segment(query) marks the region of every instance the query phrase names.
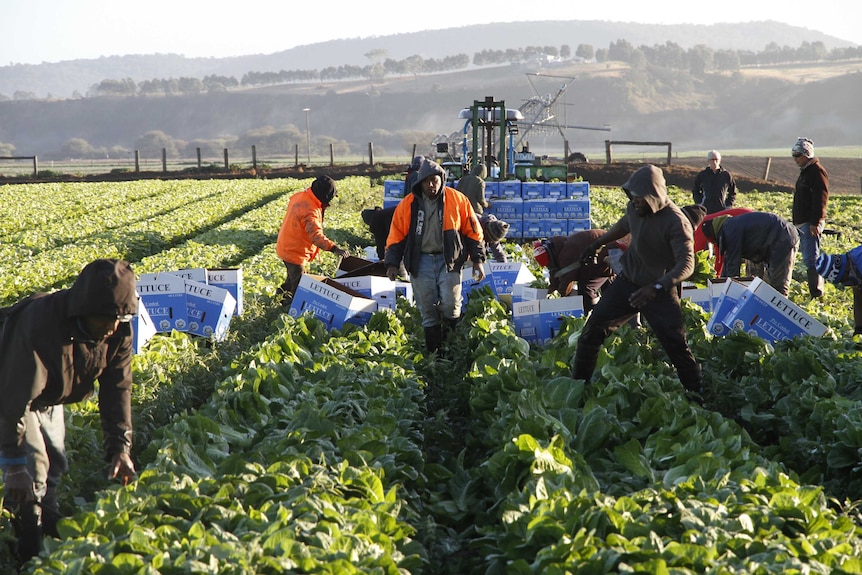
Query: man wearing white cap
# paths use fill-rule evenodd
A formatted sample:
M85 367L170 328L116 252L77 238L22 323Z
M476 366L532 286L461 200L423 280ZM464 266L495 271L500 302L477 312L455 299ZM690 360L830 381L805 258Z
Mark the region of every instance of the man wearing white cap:
M823 279L818 273L816 267L817 259L820 253L820 242L827 213L828 191L828 174L815 155L813 141L801 136L793 146L791 151L793 159L800 169L800 173L796 182L792 208L792 223L798 227L800 241L800 250L807 273L807 280L810 296L814 298L823 296Z

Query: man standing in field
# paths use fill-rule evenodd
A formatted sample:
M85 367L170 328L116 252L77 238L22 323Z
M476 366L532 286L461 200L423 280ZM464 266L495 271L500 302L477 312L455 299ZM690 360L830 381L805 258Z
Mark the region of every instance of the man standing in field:
M137 310L136 276L127 262L113 259L99 259L87 265L70 288L51 293L36 293L12 306L0 309L0 445L0 462L4 484L4 506L13 513L20 560L27 561L41 551L43 534L57 536L56 526L59 516L57 489L61 476L67 469L63 404L78 403L93 394L95 380L99 382L98 398L107 460L110 464L108 476L128 483L136 474L130 455L132 443L131 391L132 328L129 322Z
M573 361L572 376L589 383L595 369L600 348L607 337L640 312L658 338L676 369L680 382L696 401L701 401L702 387L701 369L688 346L678 287L694 270L693 230L703 218L702 210L694 221L668 197L664 175L657 166L647 165L637 170L622 187L629 199L624 215L606 232L590 243L584 251L581 262L586 265L595 262L597 253L604 246L631 234L629 245L620 258L621 271L607 287L590 314L579 338Z
M702 205L706 208L708 215L733 207L736 196L736 185L732 174L721 166L721 154L716 150L711 150L707 155L708 166L696 175L693 187L692 194L694 203Z
M810 296L814 298L823 297L824 280L817 272L817 260L820 253L821 239L827 213L828 193L828 174L814 153L813 143L810 139L801 137L792 147L791 154L800 171L795 187L792 209L792 223L797 226L800 239L800 250L807 274L807 280Z
M324 212L337 195L336 184L330 176L322 176L315 179L309 188L301 192L297 192L291 197L277 237L276 252L286 267L287 277L278 290L283 306L289 307L298 286L306 265L314 260L320 250L329 251L340 257L346 257L350 252L338 246L326 236L323 230Z

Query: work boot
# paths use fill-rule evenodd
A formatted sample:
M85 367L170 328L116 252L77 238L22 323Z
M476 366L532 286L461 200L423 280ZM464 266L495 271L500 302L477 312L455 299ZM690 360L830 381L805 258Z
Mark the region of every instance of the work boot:
M40 553L42 549L42 537L41 508L35 503L29 503L21 504L18 510L13 517L13 527L17 541L17 552L19 560L23 563L25 563Z
M436 325L424 328L426 347L430 355L431 354L438 354L442 346L443 336L442 325Z
M818 298L823 296L824 285L824 281L823 277L819 275L816 268L807 268L807 282L811 298Z
M853 298L853 308L854 330L854 335L858 335L862 334L862 286L855 286L852 288Z

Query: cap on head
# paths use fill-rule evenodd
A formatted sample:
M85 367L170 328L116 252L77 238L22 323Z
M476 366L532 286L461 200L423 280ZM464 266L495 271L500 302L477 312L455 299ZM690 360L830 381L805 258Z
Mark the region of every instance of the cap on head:
M808 138L800 137L792 147L791 152L794 157L801 156L810 159L814 157L814 148L813 141Z
M311 186L311 189L316 198L324 204L330 204L337 195L335 182L330 176L320 176L314 180Z
M545 245L545 241L540 240L536 240L533 244L533 252L534 258L538 265L542 267L547 267L549 262L549 255Z
M484 227L485 239L490 242L500 242L506 235L510 227L509 223L498 219L495 216L491 215L486 223Z
M69 315L74 317L95 316L114 317L121 321L129 321L137 313L138 297L136 289L136 277L127 261L115 259L97 259L85 266L69 290Z

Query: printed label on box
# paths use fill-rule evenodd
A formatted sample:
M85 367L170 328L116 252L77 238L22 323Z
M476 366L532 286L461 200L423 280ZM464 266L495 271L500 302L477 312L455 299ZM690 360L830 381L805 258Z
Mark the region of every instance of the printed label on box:
M741 296L727 318L732 327L771 341L787 339L800 335L822 336L826 331L826 326L811 316L760 278L755 278Z
M184 279L169 272L142 273L137 281L137 290L146 309L158 332L169 332L173 330L184 332L188 330L188 321L187 302Z
M366 325L371 316L377 309L377 304L375 300L365 298L334 280L320 276L314 276L310 274L303 274L289 310L289 314L294 317L309 313L324 323L328 329L341 329L345 323L352 323L358 325Z

